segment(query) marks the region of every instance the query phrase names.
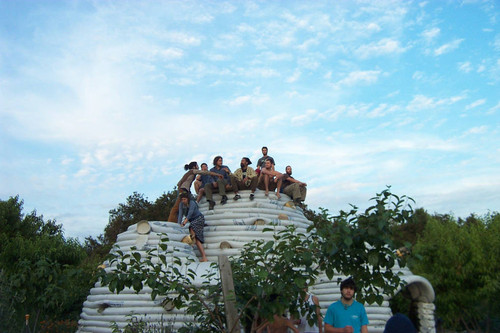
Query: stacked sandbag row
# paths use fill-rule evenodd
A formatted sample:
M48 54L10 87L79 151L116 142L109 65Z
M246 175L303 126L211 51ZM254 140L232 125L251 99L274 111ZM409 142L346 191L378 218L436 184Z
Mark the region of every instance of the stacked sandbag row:
M165 297L159 296L154 300L151 299L151 291L150 287L145 287L138 293L131 289L126 288L118 294L111 293L107 287L102 287L98 281L84 303L78 332L113 332L113 327L121 329L132 322L143 322L151 329L162 327L169 327L175 330L183 326L187 322L193 321L193 317L185 314L184 309L178 310L169 303L165 301ZM194 284L200 284L204 281L199 277L213 271L210 262L200 263L193 251L193 247L181 241L188 235L188 229L173 223L155 221L151 222L142 221L137 224L131 226L123 233L119 234L112 252L116 253L119 248L125 255L135 252L141 253L142 258L146 255L148 250L155 250L165 255L168 263L172 265L174 257L182 258L185 263L190 259L195 261L177 268L186 273L188 269L196 271L198 277ZM167 251L162 251L158 246L165 235L169 239ZM106 272L112 270L116 264L104 263ZM159 262L153 258L152 262Z
M210 261L217 261L220 254L230 256L239 255L245 244L258 239L273 240L273 232L263 232L263 228L269 228L272 224L276 225L275 230L279 231L284 230L286 226L293 225L297 227L297 232L306 233L306 229L313 223L304 217L302 209L294 206L290 198L283 194L279 201L273 193L266 197L263 191L256 191L254 200L249 199L250 191L240 191L241 199L235 201L229 196L228 202L224 205L220 205L220 196L214 194L214 199L217 203L213 210L208 210L208 204L204 198L200 203L200 211L204 214L206 222L205 232L205 250L207 257Z

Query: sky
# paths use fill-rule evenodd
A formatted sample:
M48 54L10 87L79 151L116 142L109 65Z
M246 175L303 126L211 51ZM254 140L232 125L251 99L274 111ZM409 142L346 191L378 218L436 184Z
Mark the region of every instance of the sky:
M24 214L33 211L62 225L67 237L83 238L102 234L109 220L109 213L135 191L152 201L174 188L184 172L183 166L191 161L211 163L218 154L234 172L243 156L255 162L261 155L261 147L267 145L279 171L291 164L295 178L307 183L309 209L324 208L335 214L354 205L365 210L373 196L389 186L394 194L411 196L425 211L462 217L500 210L500 4L497 0L378 1L96 1L0 0L0 200L18 195L24 202Z

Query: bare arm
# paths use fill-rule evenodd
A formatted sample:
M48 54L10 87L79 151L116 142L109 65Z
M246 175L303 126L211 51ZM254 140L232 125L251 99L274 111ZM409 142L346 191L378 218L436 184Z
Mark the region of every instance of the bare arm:
M323 322L320 309L319 301L317 297L316 296L312 296L312 299L314 303L316 306L316 314L318 319L318 323L319 333L323 333Z
M267 328L269 326L269 322L265 322L263 326L262 324L261 326L257 328L256 333L262 333L266 327Z
M285 317L281 317L276 315L274 315L274 324L278 327L286 327L290 328L293 332L298 333L299 333L298 329L297 328L294 324L293 320L290 319Z
M363 325L361 328L361 333L368 333L368 330L367 325Z
M282 177L282 173L272 170L269 170L265 168L263 168L262 170L261 168L261 173L262 173L269 176L277 176L275 177L280 178Z

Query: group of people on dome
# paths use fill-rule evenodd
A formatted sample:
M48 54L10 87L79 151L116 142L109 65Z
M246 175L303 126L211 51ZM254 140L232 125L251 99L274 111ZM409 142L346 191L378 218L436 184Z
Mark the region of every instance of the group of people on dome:
M235 201L241 199L239 191L250 190L249 200L254 200L256 189L265 191L265 195L269 196L270 191L276 191L275 195L279 199L283 193L291 197L296 205L302 205L306 197L307 189L307 184L292 177L292 169L290 165L285 168L285 173L281 173L275 170L275 161L268 153L268 147L262 147L263 156L259 159L255 170L250 166L253 162L247 157L243 157L237 170L233 174L229 167L223 164L223 158L217 155L213 160L213 166L209 171L207 163L201 163L201 171L197 162L194 161L184 166L186 172L177 184L179 195L168 217L168 221L178 223L183 226L190 222L190 232L202 256L202 261L207 261L203 247L204 238L203 234L204 218L197 205L205 194L208 204L209 202L209 210L213 210L216 204L213 198L213 193L218 192L221 196L220 204L225 205L228 200L227 192L233 191ZM196 194L196 200L191 191L193 182Z
M300 205L305 201L307 190L306 188L307 184L292 177L292 167L288 165L285 169L285 173L281 173L275 170L275 162L273 158L269 156L267 147L262 147L262 152L263 156L258 160L256 170L249 166L253 163L248 157L243 157L240 163L240 167L233 174L228 166L224 165L222 156L216 156L213 160L213 166L209 171L207 163L201 163L201 171L197 162L194 161L184 166L186 172L180 180L177 185L179 192L191 194L191 186L194 182L194 187L196 194L196 202L199 202L205 194L209 206L209 210L213 210L216 204L213 198L213 193L218 192L221 196L220 204L224 205L228 200L227 192L234 192L233 200L239 200L241 197L239 193L240 190L250 190L251 192L249 199L253 200L257 189L265 191L265 195L268 196L270 191L272 192L276 191L275 195L279 199L282 193L286 194L291 197L296 205ZM176 220L169 219L169 221L175 222Z

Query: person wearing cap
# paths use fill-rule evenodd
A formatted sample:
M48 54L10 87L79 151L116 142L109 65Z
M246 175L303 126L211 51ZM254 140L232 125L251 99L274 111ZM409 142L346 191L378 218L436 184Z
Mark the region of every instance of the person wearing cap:
M235 195L233 199L236 200L240 199L241 197L237 191L251 189L250 200L254 200L254 192L256 191L258 178L256 173L253 168L248 166L252 163L248 157L243 157L240 163L240 168L230 175L231 185Z
M369 323L364 305L354 300L354 295L356 291L356 286L352 277L350 277L341 282L340 288L342 296L340 300L331 304L328 308L324 319L325 327L324 333L368 333L368 328L367 327Z

